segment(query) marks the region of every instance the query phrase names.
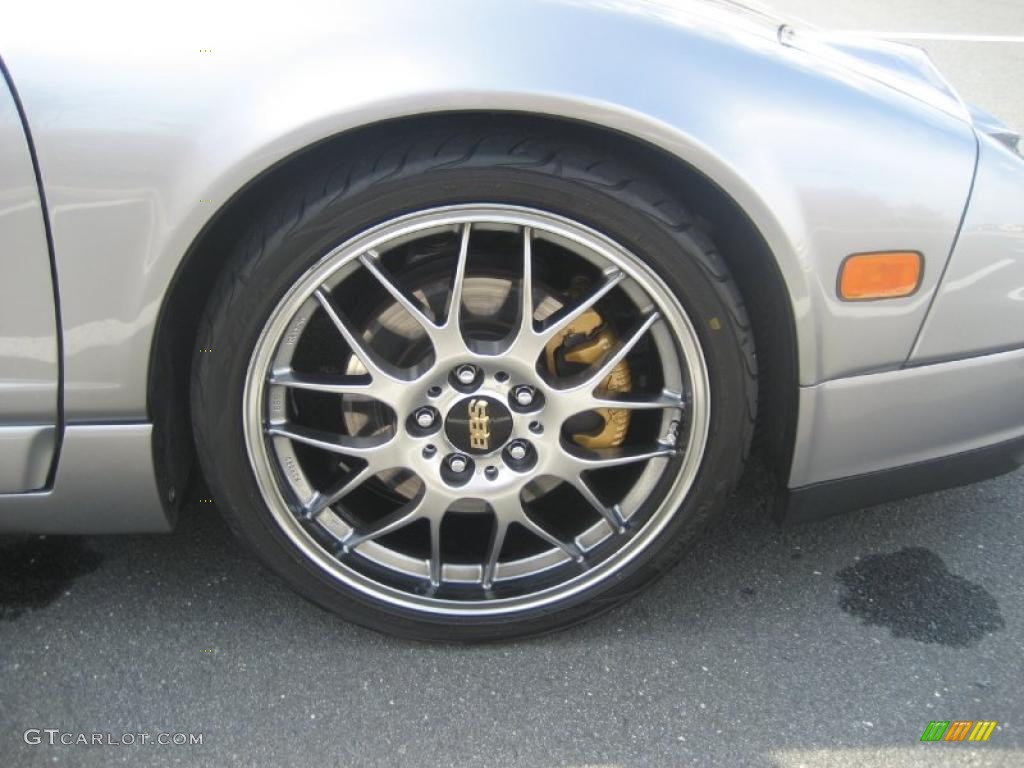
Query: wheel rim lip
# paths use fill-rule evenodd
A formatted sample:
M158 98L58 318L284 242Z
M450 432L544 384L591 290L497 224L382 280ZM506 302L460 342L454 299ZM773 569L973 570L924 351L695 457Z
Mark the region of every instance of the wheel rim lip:
M248 460L262 497L276 523L304 557L328 577L349 587L355 594L395 607L441 617L485 617L519 613L574 599L618 573L645 551L677 514L696 479L703 460L709 432L711 394L706 361L693 323L676 297L650 266L612 239L586 225L552 212L516 205L481 203L434 207L390 219L353 236L324 255L295 281L273 309L261 332L247 370L242 401L242 422ZM316 290L361 254L421 230L468 223L513 224L560 236L588 249L614 265L635 281L662 313L685 364L685 378L691 397L688 403L690 427L679 470L656 510L616 551L586 571L561 582L527 594L476 601L450 600L411 593L374 580L330 555L300 523L276 479L265 433L267 378L283 334L295 313Z

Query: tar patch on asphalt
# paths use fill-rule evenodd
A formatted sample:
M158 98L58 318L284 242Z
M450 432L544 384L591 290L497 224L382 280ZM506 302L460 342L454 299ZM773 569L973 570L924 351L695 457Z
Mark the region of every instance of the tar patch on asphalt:
M925 548L906 548L892 554L868 556L836 574L836 578L846 589L839 599L841 609L861 619L867 624L888 627L895 637L955 647L968 647L980 641L985 635L1003 628L1005 624L996 601L984 588L950 572L940 557Z
M97 569L103 559L102 555L87 548L79 537L44 537L40 536L0 546L0 621L13 621L28 610L37 610L48 605L66 591L74 580Z

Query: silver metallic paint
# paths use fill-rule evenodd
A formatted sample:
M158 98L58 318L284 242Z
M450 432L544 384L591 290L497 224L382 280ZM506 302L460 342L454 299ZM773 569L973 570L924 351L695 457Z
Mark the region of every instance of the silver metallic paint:
M56 327L50 259L36 174L20 113L4 77L0 77L0 494L12 494L42 487L46 482L56 441L58 365Z
M816 46L808 33L779 44L777 21L765 14L729 11L729 3L647 0L518 0L511 2L385 0L344 2L247 7L246 13L208 3L181 3L154 25L149 7L124 3L67 4L56 25L46 4L19 4L5 12L0 48L19 88L35 136L55 234L66 350L66 414L69 422L146 420L147 367L155 322L175 270L205 224L230 197L268 167L317 141L385 119L449 110L509 110L583 121L634 136L668 152L711 178L746 211L771 248L788 288L799 342L800 434L792 484L851 474L872 463L890 466L925 452L924 445L903 445L913 420L871 417L888 384L910 399L911 382L928 384L911 398L918 418L945 419L949 401L940 380L961 370L960 363L902 372L949 257L978 156L974 129L957 111L943 85L919 68L903 86L888 77L886 53L828 41ZM956 281L1019 253L1019 233L1004 228L1020 222L1008 199L1020 199L1021 174L1007 173L1001 204L978 191L963 236L935 309L937 331L926 328L913 355L963 356L980 341L941 333L947 316L973 324L998 289L984 274L971 288ZM926 254L922 290L909 299L848 305L835 299L835 270L848 253L910 247ZM931 435L947 448L1001 432L984 419L963 432ZM971 375L1006 383L1007 362L998 357L964 364ZM1024 325L1009 295L995 297L1002 327ZM132 426L133 461L115 469L153 472ZM10 514L14 497L0 497L0 510L29 530L50 517ZM856 415L887 431L876 433L831 431ZM131 487L144 510L155 515L156 495ZM26 503L55 515L57 507L33 494ZM72 525L90 525L77 503Z
M800 29L787 25L779 30L780 41L787 45L839 64L854 68L863 75L887 84L951 115L966 121L972 118L971 111L934 65L926 52L916 47L884 40L869 39L859 35L832 33Z
M36 177L20 114L4 79L0 76L0 458L0 493L33 490L44 485L52 456L57 418L58 360L54 298L50 261Z
M779 44L772 24L721 11L707 2L682 2L674 9L654 2L529 0L481 5L477 0L293 3L286 15L253 9L242 16L204 4L201 27L184 10L160 25L142 24L134 5L106 15L91 7L70 7L63 28L40 44L47 8L29 3L11 15L0 42L29 113L48 190L62 284L75 286L63 303L66 356L65 402L69 421L145 418L147 367L155 317L182 255L218 207L263 170L299 149L348 129L393 117L445 110L509 110L560 116L622 131L662 148L716 180L747 212L771 246L790 290L800 344L800 382L806 385L856 372L896 367L906 359L949 251L973 171L976 144L969 124L836 63ZM853 307L835 299L834 270L848 253L897 247L921 249L928 260L922 291L910 299Z
M911 357L911 363L920 364L957 356L962 357L1024 346L1024 158L994 138L981 136L978 169L971 201L955 251Z
M52 425L34 426L0 426L0 490L0 494L32 491L42 488L45 484L52 461L56 435L56 427Z
M56 419L58 371L55 314L49 256L37 184L21 121L6 84L0 88L0 277L0 403L0 423L54 423Z
M60 460L52 489L33 493L0 495L0 533L27 531L38 533L87 534L167 532L172 525L160 502L152 461L152 426L147 424L109 424L105 425L69 425L65 428Z
M976 358L843 379L801 389L798 429L790 486L800 487L838 478L854 476L990 446L1024 435L1024 349Z

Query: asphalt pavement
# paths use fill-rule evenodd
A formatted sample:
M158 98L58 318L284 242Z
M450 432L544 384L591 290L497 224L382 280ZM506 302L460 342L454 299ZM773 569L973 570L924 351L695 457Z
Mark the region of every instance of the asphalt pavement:
M392 639L345 623L297 597L237 546L212 506L195 500L170 536L0 537L0 766L57 765L292 765L610 767L693 765L783 767L1024 766L1024 471L976 485L792 528L775 527L764 512L771 481L754 467L732 499L727 518L657 585L628 605L586 625L546 638L473 647L430 645ZM858 31L1024 36L1024 9L1018 1L980 3L939 0L900 3L785 0L775 5L822 25ZM927 40L924 45L964 93L1016 127L1024 127L1024 43ZM922 743L919 737L932 720L993 720L999 723L986 743ZM201 734L201 745L142 744L140 734ZM93 734L136 744L61 745L61 734ZM51 747L45 729L58 730Z

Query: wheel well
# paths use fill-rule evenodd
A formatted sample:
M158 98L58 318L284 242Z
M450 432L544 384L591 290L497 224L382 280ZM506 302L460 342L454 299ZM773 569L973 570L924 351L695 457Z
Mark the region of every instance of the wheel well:
M154 424L154 461L162 495L174 507L180 506L196 466L189 402L191 366L199 320L234 243L245 233L251 218L294 175L312 172L338 153L357 152L365 142L386 140L444 121L476 122L505 128L514 120L540 132L584 142L633 161L662 178L694 215L723 255L743 296L753 327L759 367L759 406L754 448L783 478L789 471L796 417L796 335L788 292L774 257L760 233L739 205L712 181L680 159L634 137L592 125L554 117L506 113L449 113L398 119L354 129L325 140L292 155L259 175L224 204L191 244L175 274L157 320L149 374L149 412Z

